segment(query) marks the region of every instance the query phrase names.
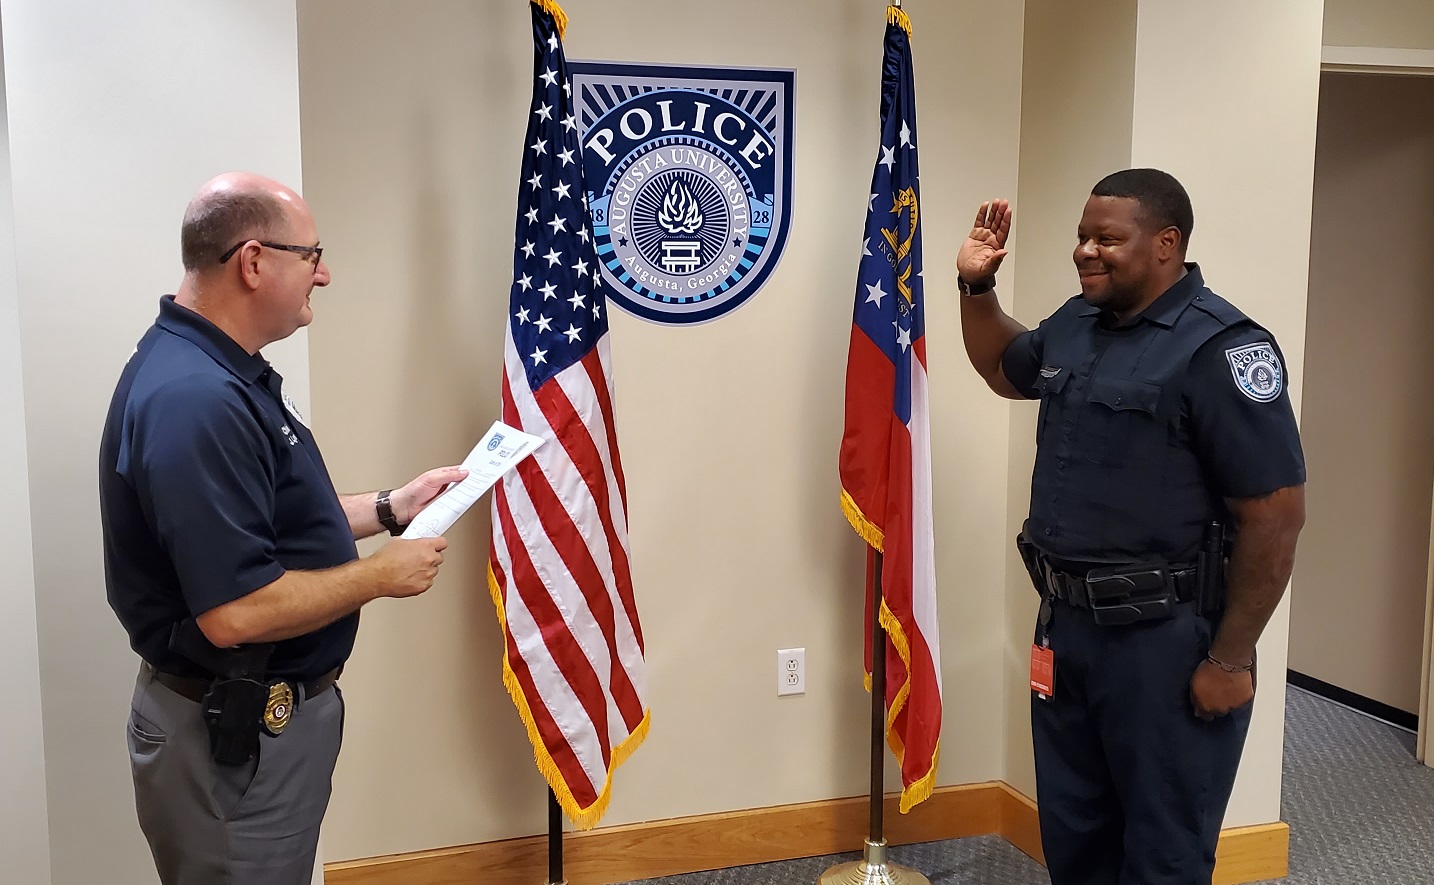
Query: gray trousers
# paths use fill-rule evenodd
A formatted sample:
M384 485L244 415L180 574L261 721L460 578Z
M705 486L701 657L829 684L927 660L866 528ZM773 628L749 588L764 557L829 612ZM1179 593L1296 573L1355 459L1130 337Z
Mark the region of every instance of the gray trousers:
M213 761L199 705L154 680L152 670L144 664L137 681L127 730L139 823L149 843L162 883L173 885L310 885L320 827L330 797L332 776L342 737L343 701L337 686L312 698L300 698L286 730L277 737L261 733L259 756L243 766L224 766Z

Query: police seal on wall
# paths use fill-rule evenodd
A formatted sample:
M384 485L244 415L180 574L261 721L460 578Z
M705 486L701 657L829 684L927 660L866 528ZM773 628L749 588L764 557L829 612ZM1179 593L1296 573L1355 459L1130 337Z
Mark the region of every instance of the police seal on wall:
M775 268L786 242L791 198L794 71L711 68L572 62L587 196L606 297L627 312L658 323L687 324L714 320L750 300Z

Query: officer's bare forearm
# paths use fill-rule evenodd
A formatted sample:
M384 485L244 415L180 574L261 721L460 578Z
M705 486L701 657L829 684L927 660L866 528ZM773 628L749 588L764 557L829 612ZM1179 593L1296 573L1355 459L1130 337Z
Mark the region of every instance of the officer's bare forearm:
M339 496L351 530L355 539L363 539L379 533L383 528L377 517L376 506L377 492L367 492L358 494Z
M1251 660L1258 640L1283 595L1292 573L1298 536L1305 521L1304 487L1300 485L1282 489L1261 498L1228 501L1238 526L1238 533L1229 564L1225 613L1211 648L1211 656L1228 663L1241 663Z
M985 294L960 297L960 305L963 340L968 357L973 367L993 391L1007 399L1025 399L1005 377L1002 368L1002 358L1013 341L1028 329L1004 312L993 290Z
M380 580L370 560L363 559L330 569L309 571L291 570L273 582L240 598L204 613L197 618L198 625L211 643L220 648L252 643L275 642L311 633L353 613L380 594Z

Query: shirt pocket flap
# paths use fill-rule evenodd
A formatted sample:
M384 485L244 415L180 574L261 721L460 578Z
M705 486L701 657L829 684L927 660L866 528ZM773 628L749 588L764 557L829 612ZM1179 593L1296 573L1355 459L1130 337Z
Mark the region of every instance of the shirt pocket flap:
M1135 410L1146 412L1153 415L1157 413L1161 397L1161 386L1151 383L1128 379L1092 379L1089 397L1090 402L1102 404L1116 411Z

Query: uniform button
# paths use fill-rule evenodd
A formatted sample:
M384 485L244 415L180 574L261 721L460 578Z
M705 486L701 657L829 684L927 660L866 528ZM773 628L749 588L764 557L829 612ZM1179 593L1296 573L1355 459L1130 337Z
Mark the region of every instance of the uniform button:
M1067 464L1065 460L1059 460L1058 463L1058 469L1063 470L1066 468Z
M1044 534L1048 536L1052 535L1052 529L1048 528L1047 528L1045 529L1044 530Z
M1115 404L1119 405L1120 404L1122 403L1123 399L1122 397L1118 396L1115 399Z

